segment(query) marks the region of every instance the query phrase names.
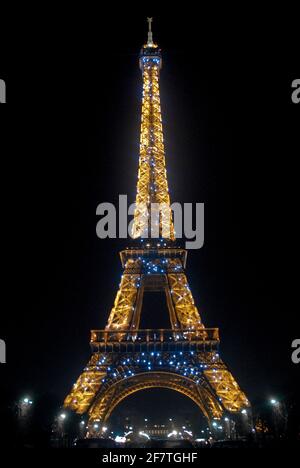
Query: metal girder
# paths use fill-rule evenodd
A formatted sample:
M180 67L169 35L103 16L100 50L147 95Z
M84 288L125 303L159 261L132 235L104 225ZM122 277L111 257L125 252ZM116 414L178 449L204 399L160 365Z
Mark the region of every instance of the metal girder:
M118 291L115 299L114 306L111 311L106 328L109 330L127 329L130 325L131 321L135 308L137 296L140 280L140 274L132 274L124 273L122 276Z
M243 408L249 406L249 402L245 394L241 390L239 386L230 372L222 363L218 363L218 366L212 369L205 370L204 373L207 379L219 398L223 405L227 410L231 412L235 412L239 411Z
M152 63L147 66L143 67L143 92L141 126L140 139L140 151L138 177L136 203L132 232L133 238L144 237L150 237L150 229L153 228L157 237L161 237L172 240L175 239L170 202L165 161L165 154L161 116L159 84L159 64ZM154 205L158 204L159 208ZM154 234L152 229L151 233Z
M223 410L220 404L204 385L197 385L193 380L175 373L154 371L155 372L141 373L129 378L120 380L112 385L104 391L99 393L94 403L89 410L89 424L92 431L92 424L96 421L106 422L117 405L124 399L135 392L151 388L167 388L178 392L193 400L198 406L208 420L221 417Z
M80 414L88 412L91 425L95 421L106 421L115 407L126 397L137 391L155 387L168 388L179 392L192 399L199 407L210 423L212 419L219 419L225 411L235 413L246 407L250 406L249 402L216 351L203 351L198 353L190 352L166 352L158 353L148 352L124 353L120 352L108 353L94 353L88 365L74 386L70 394L66 399L64 405ZM146 369L150 364L151 370Z
M72 389L65 399L64 402L64 407L68 408L80 414L85 413L89 408L101 385L101 381L107 372L107 364L103 364L108 362L107 356L101 355L94 353L84 370L77 380Z
M175 309L178 323L181 327L189 329L198 328L202 325L200 316L197 307L195 306L193 297L190 289L188 283L185 273L173 273L168 275L168 279L169 287L171 295Z

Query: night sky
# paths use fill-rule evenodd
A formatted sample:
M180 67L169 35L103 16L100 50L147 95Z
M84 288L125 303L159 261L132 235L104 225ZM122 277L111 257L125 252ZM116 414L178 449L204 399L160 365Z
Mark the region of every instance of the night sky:
M91 328L104 328L116 293L122 271L118 255L120 249L130 243L117 240L99 240L96 236L96 206L103 201L117 203L119 194L127 194L130 202L134 202L137 177L142 84L137 55L146 38L146 16L152 15L154 38L162 48L161 99L171 202L205 202L205 246L201 249L188 252L187 274L196 303L206 327L220 327L222 357L251 401L272 396L288 398L295 393L299 367L291 362L291 341L299 336L297 249L299 126L300 105L291 102L291 81L300 77L297 44L292 32L297 30L294 15L235 10L226 21L221 12L191 11L163 14L156 9L137 15L117 13L101 15L91 12L70 11L65 15L54 11L20 27L15 21L3 39L7 45L0 62L0 77L7 82L7 104L0 107L1 139L2 297L0 336L7 344L7 364L0 366L1 394L7 401L27 393L33 396L52 393L61 403L89 358L89 332ZM153 410L154 396L145 397L145 411ZM170 392L170 405L176 406L177 398Z

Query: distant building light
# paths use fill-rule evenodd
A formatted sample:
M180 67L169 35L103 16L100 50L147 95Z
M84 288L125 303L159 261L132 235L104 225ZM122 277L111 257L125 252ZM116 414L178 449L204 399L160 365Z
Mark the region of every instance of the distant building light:
M177 436L178 432L175 430L172 431L172 432L167 435L167 437L176 436Z
M148 438L146 439L150 439L149 435L146 433L142 431L139 431L139 435Z

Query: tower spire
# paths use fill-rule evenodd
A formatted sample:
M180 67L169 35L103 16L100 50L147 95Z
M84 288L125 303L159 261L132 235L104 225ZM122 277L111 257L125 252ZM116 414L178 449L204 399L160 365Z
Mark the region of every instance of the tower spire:
M149 29L148 27L148 38L147 45L148 47L152 47L153 45L153 38L152 33L151 24L153 20L153 18L152 17L148 17L147 20Z
M152 18L147 18L149 26L148 41L142 48L140 55L139 63L143 78L143 90L140 141L140 150L136 202L132 232L132 238L163 238L174 242L175 238L167 177L160 102L159 79L159 74L162 64L161 52L158 46L153 43L151 26Z

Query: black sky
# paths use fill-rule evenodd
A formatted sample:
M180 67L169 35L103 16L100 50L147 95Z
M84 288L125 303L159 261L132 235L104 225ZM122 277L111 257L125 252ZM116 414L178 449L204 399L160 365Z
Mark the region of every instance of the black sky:
M3 38L6 53L1 60L0 73L7 83L7 105L1 106L2 220L2 273L4 290L0 327L0 337L7 341L7 364L0 367L1 391L7 397L53 392L61 402L89 357L89 329L104 327L122 274L117 251L124 245L120 241L96 239L96 205L104 201L117 202L119 194L127 194L130 201L134 200L137 173L142 76L138 67L138 54L146 36L146 15L154 15L154 37L162 48L161 97L171 201L205 203L205 247L189 253L187 267L190 284L205 325L220 327L222 356L251 400L275 394L287 396L296 390L297 366L291 363L291 341L299 335L296 275L290 264L297 268L296 241L299 140L299 107L291 102L291 81L299 76L299 56L296 52L296 28L293 18L273 12L237 11L225 21L222 13L182 11L162 15L159 9L137 15L116 13L98 17L91 12L72 11L64 17L54 11L21 28L13 23Z

